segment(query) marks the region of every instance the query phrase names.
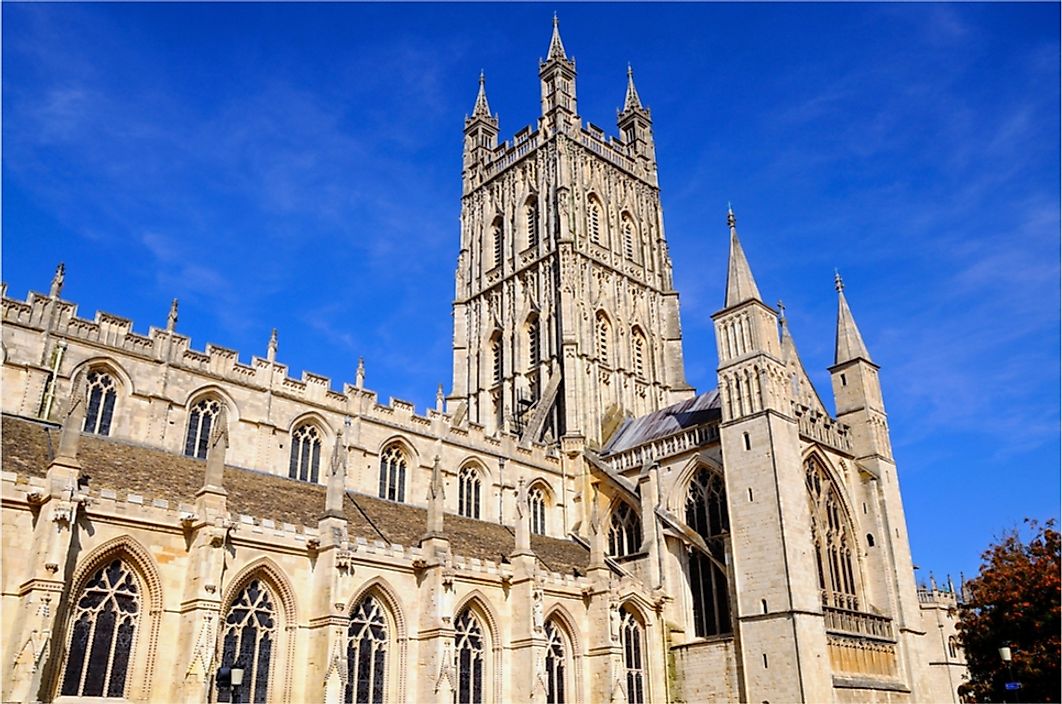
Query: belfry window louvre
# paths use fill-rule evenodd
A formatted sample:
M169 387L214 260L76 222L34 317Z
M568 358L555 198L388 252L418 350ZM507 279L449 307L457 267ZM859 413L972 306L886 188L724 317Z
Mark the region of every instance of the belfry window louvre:
M352 611L347 640L347 680L344 697L344 704L383 704L386 683L386 670L389 641L388 626L380 601L370 595L360 600Z
M237 595L224 617L220 634L221 644L220 667L231 667L238 662L243 667L244 676L240 691L240 701L258 703L268 702L270 673L274 648L278 632L277 621L272 593L260 579L252 579ZM232 702L231 689L218 688L217 702Z
M539 213L537 199L533 198L529 198L525 206L525 214L527 234L527 244L530 249L538 245L539 218Z
M297 479L314 483L318 482L321 447L321 435L317 427L309 422L298 427L292 432L291 449L289 464L289 478Z
M610 365L610 360L609 351L610 347L611 327L608 317L603 311L599 311L596 316L595 321L595 326L596 350L598 359L601 364L608 366Z
M634 508L628 503L621 501L613 511L610 519L609 536L609 555L613 557L622 557L639 552L641 548L642 536L642 529L640 520Z
M692 598L695 632L697 638L732 633L727 576L719 566L697 549L689 549L689 582ZM686 499L686 523L703 538L710 551L719 563L726 563L725 542L729 528L724 481L720 474L700 467L691 479Z
M380 461L380 471L379 494L380 498L400 502L404 502L404 490L407 468L407 458L398 443L390 444L381 454Z
M629 215L625 214L623 218L622 227L623 244L625 257L629 260L634 260L635 256L635 240L634 225Z
M199 400L190 410L184 455L201 459L206 459L211 429L220 411L220 402L212 398Z
M90 370L87 375L87 383L88 399L83 431L105 436L109 435L116 399L116 384L111 374L100 370Z
M601 245L601 208L595 197L591 197L588 202L587 218L589 238L595 244Z
M538 366L541 360L540 355L540 332L538 318L531 320L528 324L527 332L528 348L528 371L534 371Z
M491 228L491 232L493 251L493 266L497 267L502 265L504 254L504 232L500 216L494 222Z
M621 610L620 625L623 663L625 667L627 696L626 701L630 704L644 704L645 700L644 664L643 647L643 630L641 625L630 611L625 608Z
M638 328L634 328L631 335L632 343L632 364L635 375L640 379L646 379L646 366L645 362L646 352L646 341L644 336Z
M838 489L818 459L812 457L805 461L806 484L808 491L812 520L812 536L816 557L816 563L823 604L831 607L858 611L860 606L852 546L856 544Z
M473 613L466 607L454 621L455 633L455 662L458 679L456 697L457 704L482 704L483 698L485 646L481 626Z
M500 384L503 379L503 354L501 337L498 335L491 341L490 348L492 371L492 380L495 385Z
M480 519L480 503L481 481L479 472L473 467L465 466L459 472L459 515L476 519Z
M566 646L560 631L552 619L545 624L546 646L547 704L566 704L566 667L567 659Z
M528 491L528 499L530 519L530 533L537 535L545 535L545 509L546 501L545 494L541 487L535 486Z
M69 646L60 689L60 696L120 698L125 696L126 681L140 613L140 591L138 581L128 564L119 558L96 570L73 602Z

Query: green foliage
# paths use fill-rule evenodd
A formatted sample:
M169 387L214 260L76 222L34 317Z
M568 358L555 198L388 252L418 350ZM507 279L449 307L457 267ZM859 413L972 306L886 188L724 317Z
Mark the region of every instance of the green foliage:
M994 701L1060 702L1060 539L1053 520L1042 524L1026 518L1026 523L1033 534L1028 543L1023 542L1017 530L1010 531L983 553L980 574L966 584L966 601L960 606L958 627L960 642L965 651L971 679L958 690L965 701L976 702ZM1009 666L1002 661L998 649L1008 645L1012 651L1012 661ZM1017 691L1006 692L1004 683L1017 680L1023 686Z

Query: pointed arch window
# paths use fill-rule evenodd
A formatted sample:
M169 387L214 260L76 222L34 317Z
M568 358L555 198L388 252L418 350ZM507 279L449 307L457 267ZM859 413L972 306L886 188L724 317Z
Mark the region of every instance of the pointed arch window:
M216 420L221 408L219 400L212 398L208 398L198 401L190 410L186 438L185 455L201 459L206 459L209 438L212 426Z
M631 339L632 343L632 367L637 378L645 380L647 376L646 372L647 366L646 360L647 354L647 344L646 339L640 328L636 327L632 329Z
M527 329L528 355L528 371L535 371L541 361L540 338L540 327L538 318L534 317L528 322Z
M610 354L611 324L605 311L598 311L595 320L595 331L596 351L599 362L606 366L610 366Z
M551 619L545 623L546 646L547 704L563 704L567 703L566 692L566 678L568 655L566 642L555 622Z
M622 220L622 231L624 255L628 260L635 260L635 243L637 235L633 221L629 214L624 213Z
M645 698L644 654L643 650L644 635L642 626L628 608L622 608L620 620L621 642L623 653L623 662L626 676L627 704L644 704Z
M78 594L72 614L69 647L60 689L61 696L121 698L125 695L126 681L138 623L141 603L139 582L130 566L123 559L115 559L95 572Z
M491 235L493 250L493 266L497 267L502 265L504 254L504 231L501 217L497 217L493 222L491 228Z
M385 691L387 656L389 641L388 626L381 603L374 596L369 595L359 601L352 612L347 637L347 680L344 697L345 704L383 704Z
M543 489L539 486L534 486L528 492L528 500L530 519L530 533L537 535L545 535L546 531L545 518L546 497Z
M393 443L382 452L380 458L380 469L379 496L383 499L400 502L404 502L404 491L407 469L407 460L404 452L398 443Z
M88 371L87 378L87 386L88 402L86 408L86 416L83 431L105 436L109 435L117 393L114 377L108 372L96 369Z
M724 481L720 474L702 467L692 476L686 498L686 523L703 538L711 554L706 555L696 548L689 548L689 583L692 598L695 632L697 638L732 633L732 627L730 615L729 592L727 577L721 565L725 564L725 542L729 528Z
M313 423L305 423L296 428L292 433L289 466L289 478L318 483L321 448L321 433Z
M602 241L601 230L602 211L599 203L594 196L590 196L588 200L587 209L587 222L590 241L596 244L600 245Z
M860 606L853 554L853 547L856 543L837 487L819 460L813 457L805 462L806 481L812 517L812 530L820 588L824 605L849 610L859 610Z
M622 557L639 552L641 548L642 538L642 529L640 519L633 506L621 500L613 511L610 519L609 538L609 555L613 557Z
M480 519L480 504L481 482L480 474L473 466L465 466L459 472L459 515L476 519Z
M479 704L483 702L484 669L485 649L482 629L477 619L470 609L465 608L455 620L455 662L458 680L456 704Z
M539 221L539 213L538 202L535 197L530 197L525 204L524 211L527 245L530 248L536 247L538 243Z
M273 596L263 581L257 578L251 580L240 591L225 615L220 633L221 645L220 667L231 667L238 662L244 668L244 679L240 689L241 701L258 703L268 701L270 674L278 628ZM232 692L228 689L218 689L217 702L232 702Z

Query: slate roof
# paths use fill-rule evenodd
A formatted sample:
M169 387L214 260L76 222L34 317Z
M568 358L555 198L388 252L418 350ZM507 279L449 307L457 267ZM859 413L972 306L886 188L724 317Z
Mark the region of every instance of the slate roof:
M156 498L168 500L173 505L192 502L204 479L205 462L155 449L83 433L77 452L83 475L89 477L88 493L97 496L103 488L142 495L146 504ZM297 525L316 526L325 506L326 487L248 469L226 466L224 484L228 492L227 507L233 513ZM426 508L391 502L349 491L344 506L350 537L409 546L417 546L427 527ZM42 478L58 444L59 430L56 426L4 415L0 421L0 443L3 470ZM512 530L498 523L445 514L444 532L455 555L501 563L516 548ZM574 541L532 535L532 549L547 569L571 575L575 569L583 575L590 558L587 550Z
M689 428L706 423L719 420L722 415L718 390L713 389L702 393L694 397L637 418L625 420L605 445L601 452L602 456L618 453L647 442L668 436Z

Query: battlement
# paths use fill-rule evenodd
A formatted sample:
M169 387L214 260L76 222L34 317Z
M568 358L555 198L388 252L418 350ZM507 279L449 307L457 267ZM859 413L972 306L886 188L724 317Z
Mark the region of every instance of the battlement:
M849 426L832 418L827 414L802 404L793 402L792 406L793 412L797 419L800 434L807 438L821 443L831 448L850 455L852 451L851 433Z
M925 607L931 607L935 606L945 608L956 608L960 600L959 596L956 592L949 590L943 590L939 589L934 586L928 588L921 584L917 591L918 602Z

